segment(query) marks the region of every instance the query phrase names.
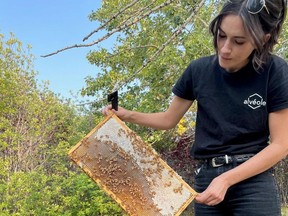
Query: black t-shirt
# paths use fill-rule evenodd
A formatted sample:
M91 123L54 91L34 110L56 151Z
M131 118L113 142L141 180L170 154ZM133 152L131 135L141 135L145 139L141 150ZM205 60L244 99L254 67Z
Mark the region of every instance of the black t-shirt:
M257 72L254 70L251 62L240 70L234 73L230 73L221 68L215 55L201 58L191 62L173 88L173 93L182 98L190 100L197 100L198 106L196 124L195 141L191 150L191 154L195 159L208 158L227 154L229 155L257 153L268 145L269 138L268 113L287 108L288 108L288 67L286 62L282 59L276 56L272 55L268 63L264 66L263 71Z

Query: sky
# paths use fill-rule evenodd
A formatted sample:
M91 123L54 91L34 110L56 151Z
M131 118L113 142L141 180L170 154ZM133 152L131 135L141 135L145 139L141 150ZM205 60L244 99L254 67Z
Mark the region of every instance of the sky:
M65 47L76 44L82 43L82 39L99 26L99 23L89 21L88 16L92 11L96 11L101 5L101 0L51 0L47 1L39 0L2 0L0 10L0 34L4 34L7 40L10 36L11 31L17 39L23 43L23 47L26 47L28 44L32 46L31 52L35 57L34 68L38 73L37 77L38 82L49 81L49 89L61 97L67 98L71 98L80 91L82 87L85 87L85 77L90 76L95 77L100 69L95 66L90 64L86 58L89 51L100 47L111 47L111 41L106 41L92 47L71 49L46 58L40 57ZM101 36L97 34L87 41L88 43L93 41Z

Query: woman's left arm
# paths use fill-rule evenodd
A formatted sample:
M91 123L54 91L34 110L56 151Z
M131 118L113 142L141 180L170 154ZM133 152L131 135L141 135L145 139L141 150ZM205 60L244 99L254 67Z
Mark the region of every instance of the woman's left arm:
M270 138L271 142L268 146L253 157L247 161L233 169L229 171L224 173L213 180L207 189L196 197L196 201L208 205L215 205L219 203L224 199L226 192L230 186L263 172L267 170L283 159L288 155L288 109L284 109L279 111L273 112L269 114L269 122Z

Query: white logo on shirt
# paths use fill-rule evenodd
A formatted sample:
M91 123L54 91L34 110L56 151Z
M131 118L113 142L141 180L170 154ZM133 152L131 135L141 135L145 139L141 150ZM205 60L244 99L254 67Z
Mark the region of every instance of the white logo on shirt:
M255 109L256 109L262 106L266 106L266 101L264 101L262 97L258 94L256 93L254 94L250 96L249 96L247 100L244 100L244 104L248 105L250 108Z

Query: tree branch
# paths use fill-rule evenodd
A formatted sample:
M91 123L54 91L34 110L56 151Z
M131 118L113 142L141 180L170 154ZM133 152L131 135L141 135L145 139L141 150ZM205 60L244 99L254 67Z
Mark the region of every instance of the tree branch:
M125 52L125 51L129 51L133 50L138 49L150 48L159 49L156 45L140 45L142 46L132 47L128 48L123 50L124 51L119 52L118 52L114 54L109 55L109 58L111 58L120 54L121 53Z
M156 11L172 3L175 0L169 0L153 8L149 11L141 16L135 19L129 23L124 23L123 25L119 26L115 29L110 32L107 33L107 34L93 42L88 44L77 44L63 48L52 53L45 55L40 56L42 57L48 57L57 54L66 50L74 48L87 47L93 46L99 43L108 38L117 32L121 32L122 30L127 28L135 24L144 18L148 16L155 11Z
M145 7L144 7L137 11L135 11L135 13L131 15L122 22L121 25L125 24L127 22L137 16L137 14L140 14L156 2L158 0L153 0L152 2Z
M89 34L83 39L83 43L85 41L94 34L98 32L98 31L102 29L106 26L113 20L115 19L126 10L133 6L134 5L140 1L138 0L136 0L132 2L125 7L119 10L119 12L113 15L110 19L95 30L93 31Z

